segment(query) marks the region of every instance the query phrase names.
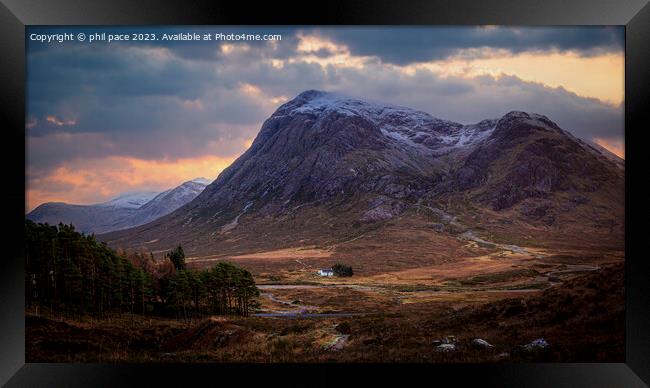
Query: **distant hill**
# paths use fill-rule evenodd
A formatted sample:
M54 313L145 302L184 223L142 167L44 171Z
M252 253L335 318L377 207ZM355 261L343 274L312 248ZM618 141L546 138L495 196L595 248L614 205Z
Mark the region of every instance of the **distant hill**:
M55 225L61 222L65 224L73 224L77 230L86 233L101 233L123 229L144 224L169 213L177 209L193 199L210 183L204 178L197 178L161 193L151 192L138 192L126 193L104 203L89 205L79 205L56 202L44 203L26 215L27 218L35 222L49 223Z

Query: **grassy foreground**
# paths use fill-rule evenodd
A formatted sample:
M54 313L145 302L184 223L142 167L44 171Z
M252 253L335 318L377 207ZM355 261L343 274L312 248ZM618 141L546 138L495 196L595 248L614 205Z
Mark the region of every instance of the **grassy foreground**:
M457 307L445 301L412 303L388 306L380 312L352 317L302 318L230 317L218 316L191 322L127 314L117 315L99 320L52 315L45 311L27 311L26 362L381 362L520 362L524 361L575 362L622 362L624 358L624 269L622 264L604 266L600 271L585 274L539 293ZM538 338L543 338L549 343L549 348L529 351L520 347ZM455 351L439 352L435 341L455 337ZM483 338L495 347L478 350L472 346L473 338Z

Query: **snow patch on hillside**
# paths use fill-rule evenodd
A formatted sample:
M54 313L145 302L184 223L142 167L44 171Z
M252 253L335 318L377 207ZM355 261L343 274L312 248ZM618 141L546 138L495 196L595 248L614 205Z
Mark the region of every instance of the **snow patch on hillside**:
M377 126L384 135L392 141L404 146L418 148L422 150L447 152L459 147L468 147L486 138L492 131L496 124L496 120L485 120L479 123L471 125L464 125L450 121L436 118L425 112L406 107L363 101L352 98L336 93L311 90L303 93L277 111L282 115L297 115L301 114L320 115L331 113L348 116L360 116Z
M139 208L151 200L159 194L156 192L129 192L121 195L107 202L99 204L101 206L106 206L128 208L136 209Z

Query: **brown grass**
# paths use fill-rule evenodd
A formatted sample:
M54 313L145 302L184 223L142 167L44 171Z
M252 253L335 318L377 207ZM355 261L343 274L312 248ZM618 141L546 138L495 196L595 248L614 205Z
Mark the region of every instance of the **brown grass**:
M305 284L320 287L264 289L277 300L261 296L263 310L290 311L296 306L314 306L316 312L354 312L363 314L350 317L305 318L219 317L188 323L165 319L123 315L97 321L89 318L68 318L27 312L27 362L346 362L443 362L570 361L620 362L623 358L623 240L620 230L609 231L566 220L566 229L524 223L516 208L497 212L464 206L461 201L447 209L485 240L526 247L530 253L513 253L491 244L479 244L458 238L463 228L447 227L441 233L426 225L440 221L427 212L411 211L378 225L348 226L350 220L337 218L318 210L295 219L277 220L261 219L258 224L242 225L194 250L188 249L188 267L207 268L224 259L251 271L258 284ZM329 267L338 262L353 266L354 276L347 278L321 278L316 269ZM439 354L430 342L449 335L458 337L458 352ZM531 354L518 351L518 346L542 337L552 344L549 351ZM493 351L476 351L469 346L474 337L484 338L495 346ZM601 268L594 272L562 272L578 263ZM338 351L331 348L344 335L348 335ZM286 229L273 227L275 221L285 223ZM599 216L580 213L575 213L590 220ZM298 237L286 232L300 230ZM345 334L336 328L347 327ZM297 302L290 305L276 301Z
M287 299L301 298L301 302L332 309L354 306L361 309L375 309L374 314L347 317L306 319L219 317L188 323L165 319L123 315L100 320L61 318L46 314L36 317L31 310L27 316L27 362L327 362L492 362L509 361L622 362L624 353L624 333L623 264L604 266L600 271L575 275L562 285L538 293L439 293L424 291L429 297L415 298L409 302L394 300L395 295L413 295L421 292L381 293L366 289L321 288L317 289L283 289L277 295ZM458 338L458 351L450 354L437 353L431 341L453 335ZM546 351L529 353L520 351L518 347L537 338L545 338L552 346ZM474 337L484 338L496 347L488 351L475 350L469 345ZM329 348L341 335L341 326L349 336L339 351Z

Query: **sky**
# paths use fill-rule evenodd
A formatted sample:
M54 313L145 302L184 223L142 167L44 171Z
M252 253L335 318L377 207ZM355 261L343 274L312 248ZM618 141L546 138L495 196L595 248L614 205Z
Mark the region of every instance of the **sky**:
M468 124L517 110L543 114L577 136L597 143L624 158L624 31L622 27L509 27L489 26L461 27L157 27L28 27L27 32L27 110L26 114L27 176L26 212L48 201L86 204L105 202L124 192L161 191L197 177L213 179L249 147L263 123L280 105L307 89L334 91L354 97L415 108L440 118ZM240 40L162 41L162 35L182 32L204 34L258 34L281 35L281 39L260 41ZM155 34L156 41L77 41L79 34ZM76 40L41 42L36 37L64 33L73 33Z

